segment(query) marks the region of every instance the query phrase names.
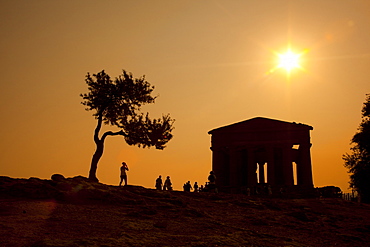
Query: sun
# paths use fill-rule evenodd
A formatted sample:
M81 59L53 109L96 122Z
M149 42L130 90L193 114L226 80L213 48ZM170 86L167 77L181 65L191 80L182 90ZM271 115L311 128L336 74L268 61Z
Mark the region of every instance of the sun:
M289 74L293 68L301 68L300 64L299 63L299 59L301 55L302 54L297 54L288 49L285 53L281 54L277 54L279 59L277 68L281 68L285 69Z
M272 73L279 69L284 69L286 72L288 77L290 76L291 72L295 69L305 70L304 69L300 64L301 62L301 58L304 54L308 52L308 48L299 53L293 51L289 46L285 52L281 53L274 51L273 52L275 55L277 59L276 58L276 63L277 65L268 72L268 74Z

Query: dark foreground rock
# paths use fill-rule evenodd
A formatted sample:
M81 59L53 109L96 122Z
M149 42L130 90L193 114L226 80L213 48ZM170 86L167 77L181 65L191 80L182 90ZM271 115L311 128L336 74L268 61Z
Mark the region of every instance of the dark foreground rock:
M83 177L66 178L53 175L51 180L42 180L37 178L23 179L15 179L7 177L0 177L0 246L367 246L370 241L370 205L336 199L286 199L249 197L242 195L158 191L137 186L120 187L94 183Z

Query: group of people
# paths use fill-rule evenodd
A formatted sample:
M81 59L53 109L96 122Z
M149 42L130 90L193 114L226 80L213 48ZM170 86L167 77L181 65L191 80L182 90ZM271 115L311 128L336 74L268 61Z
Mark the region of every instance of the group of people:
M183 188L185 192L189 192L193 189L194 189L193 192L219 192L217 191L216 182L216 177L213 171L211 171L209 176L208 177L208 182L206 182L204 186L202 184L199 188L199 186L197 182L195 182L193 187L191 186L190 181L189 181L183 185Z
M199 187L197 182L194 183L193 187L191 186L190 181L186 182L183 186L184 191L189 192L194 188L194 192L212 191L217 192L216 183L216 177L213 171L211 171L209 176L208 177L208 182L205 183L205 186L202 185ZM171 191L173 190L171 181L170 176L167 176L165 181L163 183L161 174L155 181L155 188L158 190ZM122 165L120 168L120 181L119 186L123 186L122 185L123 180L126 187L127 183L127 175L126 171L130 171L126 163L122 161Z
M160 174L159 177L156 179L155 186L157 190L163 190L161 189L165 190L172 191L172 183L170 179L170 175L169 177L168 175L164 183L162 183L162 178ZM163 184L163 188L162 186Z
M172 183L169 176L168 175L164 183L164 185L162 182L162 179L160 175L156 180L156 184L155 185L156 189L161 190L167 190L171 191L172 189ZM122 166L120 168L120 179L119 186L123 186L122 185L123 180L124 182L125 187L127 184L127 175L126 171L129 171L129 169L126 163L124 162L122 162ZM163 186L162 188L162 184L163 184Z
M186 182L183 186L183 190L186 192L191 192L189 191L193 190L193 192L206 192L210 191L217 192L216 183L216 177L213 171L211 171L209 176L208 177L208 182L205 183L205 186L201 185L200 188L197 182L195 182L193 186L191 185L190 181ZM163 190L172 190L172 184L168 175L167 178L164 184L163 185ZM157 190L162 190L162 182L161 175L156 179L156 182L155 186Z

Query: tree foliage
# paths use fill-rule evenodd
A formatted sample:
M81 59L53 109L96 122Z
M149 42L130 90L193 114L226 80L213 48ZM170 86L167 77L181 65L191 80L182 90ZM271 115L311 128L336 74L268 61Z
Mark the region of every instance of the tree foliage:
M362 202L370 203L370 94L366 94L366 100L363 105L362 112L362 120L359 126L358 130L353 137L351 141L352 146L350 155L347 153L343 155L344 165L348 170L350 174L350 187L356 190L360 196Z
M82 104L86 106L86 111L94 111L93 115L97 120L97 124L94 134L94 140L96 144L96 151L93 156L89 175L89 179L97 181L96 174L97 164L103 153L105 138L108 136L121 135L129 145L136 145L143 148L153 146L158 149L164 149L167 142L172 139L173 121L169 115L163 115L162 118L154 119L150 119L148 113L145 114L141 112L141 105L154 103L156 98L151 95L154 89L146 80L144 76L137 78L133 78L133 75L123 70L122 74L113 80L103 69L101 72L91 75L87 73L85 81L88 86L88 93L79 95L83 98ZM121 130L116 132L108 131L100 135L100 131L103 123L107 125L118 127Z

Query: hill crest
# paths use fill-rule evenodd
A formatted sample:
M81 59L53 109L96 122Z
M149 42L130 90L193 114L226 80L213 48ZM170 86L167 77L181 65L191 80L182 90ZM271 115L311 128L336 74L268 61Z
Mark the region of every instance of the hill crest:
M249 196L237 194L209 193L188 193L180 191L159 191L138 186L130 186L120 187L91 182L82 176L68 178L53 175L51 180L44 180L36 178L22 179L0 177L0 241L6 246L154 246L332 246L359 246L370 241L370 206L335 198L329 199L316 198L308 199L289 199Z

